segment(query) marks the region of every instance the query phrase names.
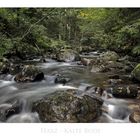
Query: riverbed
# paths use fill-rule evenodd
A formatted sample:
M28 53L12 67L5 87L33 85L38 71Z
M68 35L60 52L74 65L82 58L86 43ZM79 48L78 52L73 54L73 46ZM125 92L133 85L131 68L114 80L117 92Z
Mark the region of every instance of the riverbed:
M40 63L37 58L35 60L23 62L23 63L30 64L34 63L44 74L45 75L45 79L44 80L40 82L26 83L16 83L14 80L14 76L9 74L7 75L1 75L0 78L0 108L1 110L9 107L16 102L19 102L21 105L21 109L20 113L17 113L11 116L5 121L0 121L3 122L10 122L19 123L29 122L34 123L41 122L37 113L33 113L31 110L33 102L40 99L45 96L51 94L55 91L71 89L76 89L80 91L84 91L89 87L104 87L105 89L109 89L111 85L106 82L108 79L108 75L107 73L103 73L96 71L96 66L94 72L91 72L91 70L88 66L79 65L78 62L58 62L56 61L51 59L47 59L47 62L43 63ZM129 123L129 115L133 112L133 108L129 107L131 106L135 106L139 105L137 104L139 100L137 99L121 99L113 97L109 91L110 90L105 90L103 94L97 98L101 98L104 101L102 109L102 115L94 122L92 123ZM71 80L65 84L57 83L55 83L55 79L58 75L62 75L67 78ZM87 57L89 58L98 56L99 55L95 52L86 55L82 55L83 57Z

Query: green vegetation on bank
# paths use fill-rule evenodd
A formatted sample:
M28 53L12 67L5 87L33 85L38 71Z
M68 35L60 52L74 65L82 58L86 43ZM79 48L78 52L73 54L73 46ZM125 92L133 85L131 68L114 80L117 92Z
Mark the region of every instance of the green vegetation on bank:
M72 45L74 49L80 50L81 45L86 51L86 47L89 46L92 48L101 48L115 51L119 53L125 53L136 56L140 54L140 9L136 8L122 8L109 8L78 8L74 9L70 8L1 8L0 11L0 54L1 56L7 51L15 49L23 53L30 54L30 53L37 54L42 54L42 52L52 51L56 51L62 48L70 48Z

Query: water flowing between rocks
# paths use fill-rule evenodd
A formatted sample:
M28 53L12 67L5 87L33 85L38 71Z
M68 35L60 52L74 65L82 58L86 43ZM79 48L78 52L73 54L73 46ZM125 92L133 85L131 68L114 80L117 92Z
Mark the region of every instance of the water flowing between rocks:
M6 122L41 122L37 113L33 113L31 110L32 103L37 100L48 94L52 94L53 92L58 90L73 89L77 89L80 91L85 91L87 87L93 86L97 87L101 87L105 84L104 81L106 81L108 77L107 77L106 73L104 73L96 72L96 66L95 68L95 72L91 72L91 70L87 67L82 65L78 65L77 62L57 62L53 60L49 59L48 59L46 63L38 63L37 59L32 62L26 62L27 64L30 63L35 63L37 67L38 67L43 71L45 75L45 79L44 80L40 82L26 83L17 83L12 79L15 78L11 75L1 75L0 78L0 107L1 111L4 110L9 107L13 104L17 102L20 104L21 108L22 111L18 113L15 115L10 116L6 121ZM108 98L107 97L111 94L107 91L98 98L102 98L104 101L102 109L102 115L98 119L96 122L105 122L103 123L109 122L118 123L129 122L129 116L132 111L128 106L132 104L137 102L136 99L119 99L114 97ZM70 79L70 81L64 85L65 84L58 84L54 83L55 79L58 74L62 75ZM87 57L97 57L95 56L99 54L95 52L94 53L90 53ZM1 122L5 122L5 121L1 121Z

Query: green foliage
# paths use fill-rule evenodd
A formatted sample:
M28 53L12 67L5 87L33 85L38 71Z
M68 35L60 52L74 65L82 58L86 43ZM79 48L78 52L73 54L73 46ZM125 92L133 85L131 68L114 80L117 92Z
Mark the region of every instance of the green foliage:
M19 50L26 50L24 51L30 50L32 54L36 49L41 50L46 50L51 47L58 48L69 47L68 42L70 43L77 41L79 37L79 28L78 21L79 21L77 16L79 10L77 9L54 8L1 8L0 10L0 33L1 39L0 37L1 42L0 47L0 54L2 55L4 51L8 50L9 49L15 48Z
M74 49L78 49L75 46L86 46L102 48L128 53L135 55L139 55L140 53L139 49L140 39L140 9L136 8L131 9L131 8L96 8L0 8L0 42L1 40L0 49L0 56L6 51L13 48L24 51L28 52L35 53L39 51L45 52L49 50L58 50L62 48L71 48L71 46L74 46Z
M132 50L132 53L135 55L140 55L140 44L139 46L135 46Z
M90 9L82 9L80 15L81 20L82 20L83 24L81 24L82 38L83 38L82 42L82 44L84 40L84 45L88 45L92 46L92 44L94 44L93 46L97 46L102 48L106 48L111 50L115 50L115 51L128 53L139 54L138 51L138 47L134 48L140 43L140 9L137 8L133 9L126 8L124 9L119 9L121 8L115 9L111 8L106 9L102 8L98 9L92 8L88 8ZM88 38L94 38L95 41L91 42ZM90 36L86 36L90 34Z
M51 44L50 47L56 49L60 50L61 49L68 48L66 49L71 48L71 46L66 44L66 42L61 40L51 40Z
M10 38L6 38L6 36L4 35L0 35L1 36L0 39L0 56L4 54L5 50L11 49L13 47L13 43L11 39Z

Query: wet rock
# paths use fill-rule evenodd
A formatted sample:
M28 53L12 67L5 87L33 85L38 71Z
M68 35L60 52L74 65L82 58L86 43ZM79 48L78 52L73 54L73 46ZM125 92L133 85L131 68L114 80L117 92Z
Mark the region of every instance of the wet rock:
M113 61L106 61L108 62L98 63L97 65L99 68L99 72L111 72L109 71L116 72L117 71L118 72L123 70L124 65L121 63Z
M121 98L136 98L138 94L138 87L136 86L131 85L126 87L124 86L117 86L112 88L112 93L114 97Z
M111 51L106 51L108 52L105 52L101 54L100 55L100 61L106 62L111 61L117 61L119 59L119 55L115 52Z
M129 120L134 123L140 123L140 111L136 111L134 112L129 116Z
M131 75L132 79L137 81L140 82L140 64L138 64L131 73Z
M85 58L81 58L81 64L86 66L90 65L90 59Z
M110 52L106 52L101 54L100 55L93 63L92 61L93 67L97 66L99 68L99 72L111 72L109 71L113 72L117 72L115 71L120 72L125 72L124 67L125 65L122 63L117 61L119 57L117 54L117 53L109 51Z
M96 94L98 96L99 94L99 97L102 96L102 95L104 91L105 90L101 87L89 86L87 86L85 90L87 94L88 92L88 95L92 95L91 96Z
M124 83L125 82L121 79L109 79L108 82L110 84L113 86L114 85L118 85L119 83L119 85Z
M88 86L84 85L86 86L80 86L78 89L78 95L87 95L94 98L95 97L99 99L101 99L101 98L104 93L104 88L95 86L96 85L86 85Z
M109 51L101 54L100 55L96 61L97 61L96 64L99 68L100 69L99 72L108 72L113 71L111 72L121 71L123 70L124 72L123 67L124 69L124 64L120 62L118 62L119 56L116 52Z
M21 107L20 103L16 102L13 104L8 103L2 104L0 106L0 121L5 121L10 117L21 112L22 107Z
M55 83L60 83L64 85L70 81L70 78L67 78L61 75L57 75L57 77L55 79Z
M63 62L68 62L79 61L80 59L80 57L78 53L70 49L65 49L61 50L58 54L57 52L56 58L58 61Z
M20 73L16 74L15 78L13 79L17 82L33 82L40 81L44 79L44 73L42 72L36 67L32 65L25 65Z
M36 101L33 105L33 109L32 107L33 112L37 112L39 115L41 121L46 122L86 122L92 122L96 119L101 115L101 111L102 101L99 100L95 98L91 98L90 96L86 95L80 97L73 94L73 93L71 94L72 91L71 90L69 91L58 91L53 94L51 95L53 96L46 97L46 98L39 101Z
M9 73L13 75L15 75L21 71L23 69L24 65L20 64L12 64L9 70Z
M81 64L85 66L90 66L94 64L96 64L96 62L97 60L85 58L81 58Z
M105 64L107 64L106 67L110 68L119 69L121 69L119 70L123 69L124 65L122 63L113 61L107 61L109 62Z

